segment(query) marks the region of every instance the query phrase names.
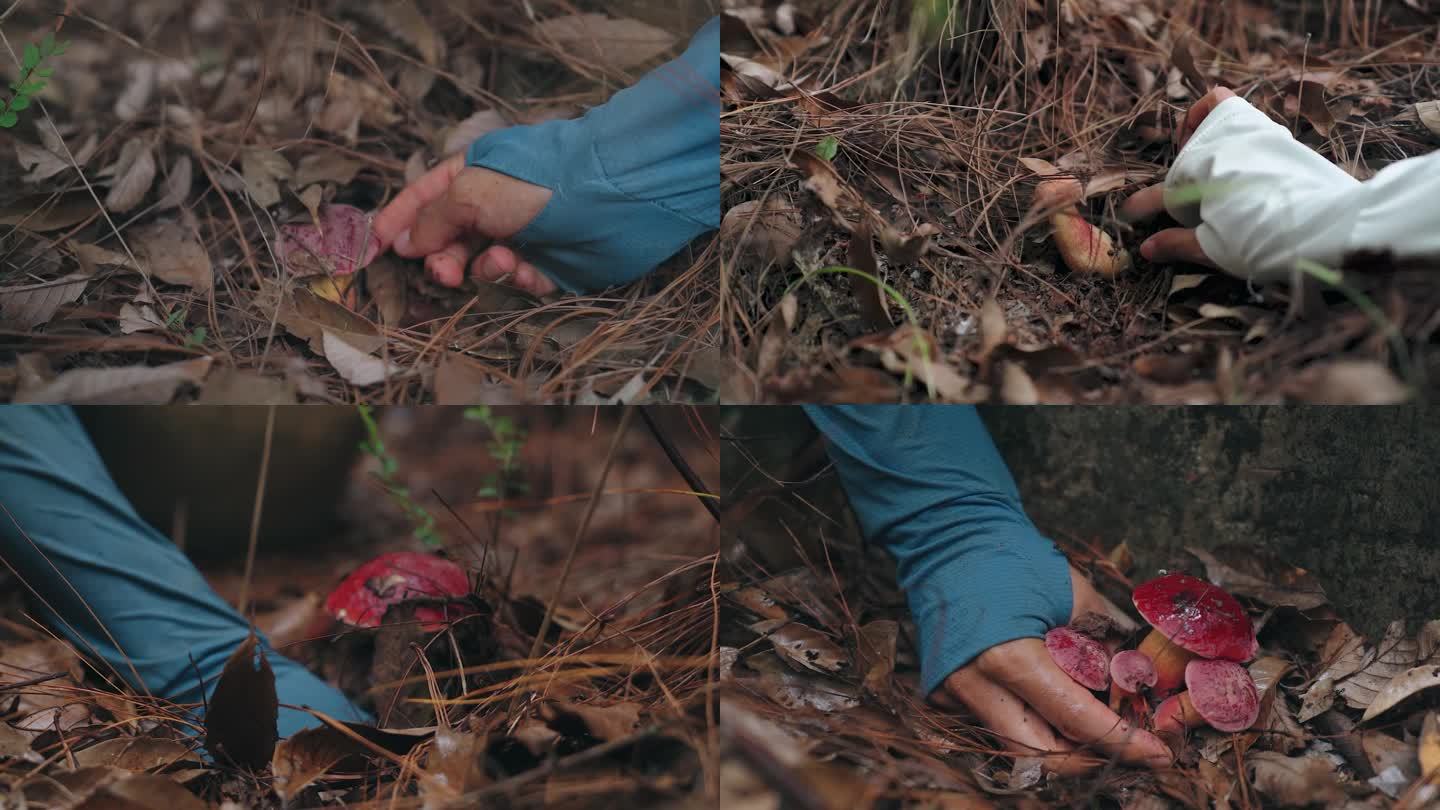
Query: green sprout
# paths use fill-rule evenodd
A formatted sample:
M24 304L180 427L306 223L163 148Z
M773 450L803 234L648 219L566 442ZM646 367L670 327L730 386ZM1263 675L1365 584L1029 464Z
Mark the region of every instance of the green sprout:
M826 136L817 146L815 152L816 155L827 162L831 162L838 153L838 140L833 136Z
M467 408L464 413L466 419L480 422L488 428L491 435L486 445L486 449L491 458L499 464L499 470L486 476L477 497L503 499L528 493L528 483L514 474L518 469L518 460L528 437L526 429L507 417L498 414L489 406L482 405Z
M17 113L28 108L33 97L41 92L52 74L52 68L42 67L45 60L64 53L69 42L56 42L54 32L46 33L39 46L31 42L24 47L21 75L9 85L14 94L0 108L0 128L12 128L18 121Z
M388 451L383 442L371 406L361 404L357 408L365 427L367 436L360 446L361 450L377 460L381 469L373 474L388 494L395 500L412 524L414 536L428 546L435 547L442 545L442 541L436 529L434 517L422 506L414 501L408 489L400 483L398 475L398 462Z

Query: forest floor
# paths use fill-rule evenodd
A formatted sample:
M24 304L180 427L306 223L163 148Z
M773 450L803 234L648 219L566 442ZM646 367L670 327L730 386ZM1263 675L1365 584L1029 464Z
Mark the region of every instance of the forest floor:
M45 57L46 85L10 129L0 130L0 397L37 401L162 403L199 397L216 402L296 401L398 403L712 401L716 395L718 272L711 240L700 240L644 280L594 296L533 298L510 287L471 280L455 290L431 283L418 262L382 255L356 273L350 259L303 261L285 253L281 226L328 223L330 210L376 211L424 170L494 129L580 115L682 48L711 12L704 4L631 0L579 9L567 3L506 2L235 4L220 0L102 0L58 17L49 6L19 1L0 11L0 77L18 79L26 46L52 33L64 52ZM367 226L334 255L361 256L374 246Z
M1141 241L1160 226L1122 224L1115 212L1127 195L1160 181L1175 157L1174 122L1210 87L1227 86L1291 129L1297 139L1363 180L1391 162L1433 151L1440 142L1440 48L1433 2L1234 2L1115 0L1045 3L1010 0L958 4L970 17L945 19L949 3L854 0L799 3L734 5L723 39L722 185L728 402L945 400L1026 403L1392 402L1435 392L1440 293L1431 270L1341 266L1339 278L1302 275L1303 284L1259 286L1193 265L1153 265L1137 252ZM1053 169L1086 183L1082 213L1128 252L1133 266L1114 277L1073 272L1062 262L1032 195L1042 174Z
M1379 638L1366 638L1346 624L1313 575L1247 545L1195 551L1169 569L1202 577L1237 597L1255 628L1260 648L1247 666L1261 696L1255 725L1234 735L1202 727L1174 743L1174 765L1154 770L1124 767L1097 755L1100 764L1082 776L1044 774L1037 757L1014 757L963 708L940 708L919 694L916 632L890 556L864 541L835 477L812 446L780 464L763 467L752 457L726 474L723 553L721 634L722 686L722 807L752 810L794 807L818 810L863 807L987 810L991 808L1119 808L1135 810L1319 807L1348 810L1434 807L1440 799L1440 615L1396 617ZM1129 648L1149 628L1132 607L1131 590L1157 573L1137 571L1128 546L1066 536L1063 527L1041 527L1101 593L1126 611L1139 629L1121 642Z
M0 804L85 810L154 806L158 796L173 810L225 807L614 807L616 801L677 809L712 806L719 776L712 640L718 601L713 591L717 525L637 414L612 452L621 409L496 409L483 418L468 418L457 409L389 408L377 412L385 453L361 455L339 507L341 526L305 547L259 548L249 592L255 622L278 650L315 670L377 716L376 726L321 727L279 742L265 767L241 768L201 756L201 738L186 734L188 708L113 689L97 667L36 622L19 584L5 574L0 618ZM380 628L343 627L321 607L340 578L380 552L440 551L466 569L474 614L428 631L402 605L391 608ZM713 420L695 409L674 407L654 416L659 428L704 484L720 481ZM233 603L241 597L244 547L227 557L211 554L201 568L218 593ZM262 697L231 692L229 709L256 718L248 731L263 732L267 711ZM535 643L547 609L555 613L543 643ZM587 520L587 501L597 484L604 490ZM396 474L384 483L382 456L394 462Z

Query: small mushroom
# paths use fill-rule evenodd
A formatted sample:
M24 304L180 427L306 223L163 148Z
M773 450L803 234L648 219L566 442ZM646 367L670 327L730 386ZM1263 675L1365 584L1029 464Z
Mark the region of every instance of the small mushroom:
M1193 659L1200 658L1242 662L1253 657L1258 647L1250 620L1237 600L1219 587L1198 578L1181 573L1171 573L1149 581L1134 589L1133 604L1154 630L1139 644L1138 651L1150 657L1156 672L1155 695L1164 696L1178 689L1184 679L1186 665Z
M1208 725L1223 732L1236 732L1246 730L1257 721L1260 705L1259 694L1253 679L1243 666L1232 661L1195 659L1189 662L1185 670L1186 691L1165 699L1156 710L1154 722L1156 732L1172 739L1182 737L1186 729Z
M1138 717L1144 713L1145 703L1142 693L1155 685L1157 677L1153 663L1148 656L1137 650L1127 650L1116 653L1110 662L1111 685L1110 704L1112 710L1119 711L1123 703L1128 703L1133 715Z
M1109 684L1109 656L1104 646L1097 641L1068 627L1056 627L1046 634L1045 645L1053 660L1073 679L1092 691L1104 690Z
M1129 254L1117 246L1109 234L1093 225L1081 215L1078 204L1085 195L1079 180L1074 178L1057 178L1040 182L1035 191L1035 203L1054 212L1049 215L1055 240L1064 261L1073 271L1113 277L1132 266Z
M470 583L464 570L454 563L436 555L416 552L391 552L379 556L363 564L344 579L328 596L325 603L326 612L340 621L359 627L374 627L379 625L390 606L401 602L417 600L439 603L416 607L415 614L427 631L437 629L446 622L476 611L465 601L470 593Z

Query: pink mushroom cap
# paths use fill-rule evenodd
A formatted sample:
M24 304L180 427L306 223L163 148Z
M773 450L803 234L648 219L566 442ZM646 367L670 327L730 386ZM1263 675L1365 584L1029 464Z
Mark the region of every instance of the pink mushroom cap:
M1045 645L1052 658L1070 677L1090 690L1103 690L1109 686L1109 656L1105 647L1097 641L1068 627L1056 627L1046 634Z
M1190 704L1215 729L1227 732L1242 731L1252 726L1258 718L1260 700L1257 688L1249 672L1242 665L1230 661L1194 659L1186 666L1185 678Z

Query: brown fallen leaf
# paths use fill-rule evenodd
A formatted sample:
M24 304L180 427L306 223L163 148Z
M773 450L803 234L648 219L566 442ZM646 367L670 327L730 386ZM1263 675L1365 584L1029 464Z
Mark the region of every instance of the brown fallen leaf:
M300 159L289 179L290 186L295 189L304 189L316 184L327 182L342 186L348 185L365 166L364 162L347 156L338 150L327 149L322 151L306 155Z
M76 300L81 296L92 274L84 271L76 271L49 282L27 284L11 288L0 287L0 325L20 330L29 330L48 323L59 308Z
M1336 779L1333 765L1319 757L1289 757L1275 752L1262 751L1249 753L1244 760L1253 786L1283 806L1299 807L1317 803L1325 803L1343 798L1344 794Z
M1411 668L1397 674L1378 690L1368 702L1362 721L1368 721L1389 710L1412 696L1440 685L1440 664L1429 664Z
M848 231L853 228L843 211L857 205L858 197L839 176L832 164L809 152L797 150L791 157L792 165L805 178L804 187L816 195L831 213L836 225Z
M126 212L138 205L148 192L154 181L157 169L153 148L149 143L139 138L132 138L125 143L117 160L100 172L99 176L112 178L111 186L105 200L105 207L114 212Z
M1287 565L1274 556L1239 544L1226 544L1211 550L1186 546L1186 551L1199 559L1206 567L1206 579L1234 595L1252 598L1272 607L1286 606L1301 610L1310 610L1328 603L1328 598L1319 582L1304 569Z
M375 0L370 7L372 11L389 29L399 39L412 46L426 64L432 67L440 67L446 53L445 40L421 11L422 5L411 0Z
M852 709L860 705L860 690L841 681L816 675L798 674L772 653L751 656L744 661L747 667L760 673L759 677L747 679L748 683L783 707L789 709L811 708L823 712L832 712Z
M421 780L421 792L425 799L427 807L444 807L465 793L488 783L483 766L486 760L485 741L477 735L452 729L437 729Z
M742 202L727 209L720 228L720 237L727 244L734 244L734 250L752 254L763 263L774 263L784 267L792 263L792 252L801 237L801 224L799 215L792 205L774 194L762 201L754 200Z
M336 729L326 725L302 730L275 744L271 764L274 777L273 788L282 800L289 801L347 757L370 754L367 748Z
M1370 707L1380 693L1398 676L1414 666L1417 660L1418 646L1415 640L1406 635L1404 620L1396 620L1388 626L1384 636L1374 649L1367 651L1367 661L1358 671L1342 680L1337 679L1335 690L1352 707L1362 709ZM1375 715L1367 713L1365 720Z
M268 376L263 376L251 371L228 367L224 367L211 372L197 399L197 404L220 405L278 405L297 404L296 387L289 380ZM275 646L281 645L276 632L262 626L262 630Z
M797 622L788 622L768 632L767 636L776 652L799 669L828 674L838 673L849 664L849 658L844 649L818 630Z
M40 232L70 228L99 213L99 210L89 192L82 190L56 194L43 193L23 196L11 203L0 208L0 225L10 226Z
M879 284L879 270L873 247L870 227L866 224L860 224L851 237L848 253L848 266L866 275L849 274L851 293L855 299L865 325L870 330L888 329L892 324L889 313L886 297Z
M1425 715L1418 744L1418 755L1421 775L1433 781L1436 776L1440 774L1440 712L1432 710Z
M345 338L327 330L322 335L323 353L338 373L350 384L363 387L376 384L405 371L403 367L372 355L350 344Z
M400 121L401 117L395 106L395 100L381 88L364 79L353 77L337 71L331 71L328 76L325 108L315 117L315 126L325 131L341 135L351 144L358 140L358 131L361 124L380 129L392 126Z
M1326 101L1325 94L1325 85L1321 82L1307 79L1293 81L1285 87L1287 113L1292 113L1292 108L1302 116L1323 136L1328 136L1335 123L1335 118Z
M210 810L209 805L169 776L134 772L105 766L95 766L59 773L31 781L24 790L25 798L33 805L80 810L146 810L150 808L164 808L168 810Z
M862 684L868 693L879 695L886 694L894 670L899 630L898 622L882 619L870 622L859 628L856 646L856 668L862 677Z
M985 386L976 386L939 358L934 337L906 323L889 333L862 337L852 342L852 346L876 352L886 369L896 374L906 375L907 381L917 381L933 399L965 403L984 401L990 395Z
M1190 90L1197 98L1204 95L1207 91L1209 83L1197 67L1191 49L1192 36L1187 33L1176 40L1171 53L1171 63L1178 68Z
M72 647L58 640L46 639L38 641L0 645L0 683L11 683L63 672L63 677L21 691L5 694L6 711L18 718L8 721L11 726L30 737L58 727L66 730L89 721L90 713L87 706L74 700L72 690L77 688L82 676L81 660Z
M258 638L252 633L230 656L213 690L205 720L205 748L216 758L256 772L271 763L277 740L278 703L274 676L264 651L258 648Z
M1408 401L1413 395L1412 390L1404 384L1384 365L1372 360L1339 360L1308 367L1281 384L1281 393L1297 401L1338 405L1367 405L1394 404Z
M789 620L789 613L765 590L755 586L750 586L724 592L724 596L729 600L755 615L767 620Z
M1270 733L1260 735L1259 743L1268 748L1288 754L1305 747L1307 734L1295 719L1281 690L1276 688L1280 680L1295 665L1291 662L1276 656L1262 656L1249 664L1247 668L1255 684L1260 697L1261 705L1258 721L1253 727L1267 729Z
M551 18L541 21L534 29L538 40L559 46L575 58L612 71L621 71L646 63L670 50L677 38L673 34L638 20L625 18L615 19L596 13L584 13Z
M176 223L160 222L136 230L131 243L137 257L149 273L165 282L190 287L200 291L212 289L214 282L214 270L206 249L187 229Z
M115 737L95 744L75 752L75 761L83 767L104 765L131 771L146 771L183 762L190 763L197 767L201 766L200 758L190 746L176 740L156 737Z
M133 366L110 368L83 368L66 371L54 379L31 387L23 383L13 399L17 403L51 403L129 405L149 404L156 405L169 404L183 385L199 385L209 371L213 358L207 356L160 366Z
M1417 746L1377 730L1360 732L1360 745L1373 771L1379 775L1393 767L1408 780L1412 780L1419 776L1419 763L1417 757Z
M254 148L245 150L242 155L242 174L246 188L254 202L262 208L269 208L279 203L281 199L279 182L289 179L294 174L294 169L286 157L271 149Z
M607 705L585 704L569 704L562 707L562 711L572 714L581 720L590 734L598 740L607 741L621 739L633 735L640 725L641 716L644 711L640 704L626 701Z
M189 197L193 176L192 162L190 156L181 154L174 162L165 180L163 194L156 204L156 210L162 211L176 208L184 204Z

